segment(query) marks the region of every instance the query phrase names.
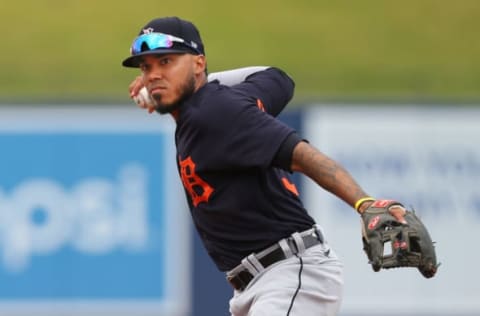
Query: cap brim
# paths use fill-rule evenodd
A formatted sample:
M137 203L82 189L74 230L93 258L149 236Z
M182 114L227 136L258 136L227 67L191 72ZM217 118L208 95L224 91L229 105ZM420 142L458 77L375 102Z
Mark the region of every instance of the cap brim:
M184 49L172 48L167 48L169 49L164 49L150 50L142 52L133 56L131 56L125 59L122 63L123 66L128 67L138 68L141 60L141 57L147 55L159 55L173 53L180 53L184 54L189 52Z

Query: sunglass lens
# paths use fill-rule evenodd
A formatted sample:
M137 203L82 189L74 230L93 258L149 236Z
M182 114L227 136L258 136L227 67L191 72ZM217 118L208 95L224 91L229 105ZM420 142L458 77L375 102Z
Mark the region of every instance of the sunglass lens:
M152 50L160 48L168 48L172 47L173 43L168 37L162 34L145 34L138 37L134 42L131 49L133 54L137 54L143 51L148 50Z

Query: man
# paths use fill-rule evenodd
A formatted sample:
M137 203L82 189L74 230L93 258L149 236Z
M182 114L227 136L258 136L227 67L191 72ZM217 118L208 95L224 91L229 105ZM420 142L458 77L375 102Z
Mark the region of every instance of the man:
M195 226L209 254L219 269L225 273L235 292L230 302L230 312L234 315L336 315L342 296L342 265L333 251L326 244L323 232L303 207L295 187L289 180L289 173L295 171L303 173L356 209L360 214L373 201L341 166L307 143L292 129L274 118L293 97L294 83L284 72L276 68L256 68L230 87L222 84L217 80L208 83L205 50L198 30L192 23L175 17L153 19L143 27L131 46L131 56L123 61L124 66L141 68L141 80L134 81L130 87L131 96L136 96L142 85L146 87L157 112L170 114L176 121L175 139L177 150L177 164ZM401 221L405 211L402 207L393 207L390 212Z

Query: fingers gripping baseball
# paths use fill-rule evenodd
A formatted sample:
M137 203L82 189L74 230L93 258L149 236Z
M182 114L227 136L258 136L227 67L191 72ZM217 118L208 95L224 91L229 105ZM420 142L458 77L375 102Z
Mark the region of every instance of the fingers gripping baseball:
M144 87L139 90L139 91L137 95L132 97L132 98L137 105L141 108L143 108L147 109L149 113L151 113L155 110L155 106L146 88Z
M155 108L155 104L151 98L143 82L142 76L138 76L129 84L129 90L130 96L139 108L147 109L149 113L154 112Z

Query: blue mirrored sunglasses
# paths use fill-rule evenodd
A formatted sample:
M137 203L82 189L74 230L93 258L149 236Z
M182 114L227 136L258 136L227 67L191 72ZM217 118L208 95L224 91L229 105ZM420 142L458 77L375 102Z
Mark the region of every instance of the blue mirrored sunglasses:
M187 43L184 39L167 34L161 33L149 33L138 36L133 42L130 51L131 55L135 55L147 50L153 50L163 48L169 48L173 47L174 43L179 43L191 49L197 53L201 54L197 47L195 43Z

